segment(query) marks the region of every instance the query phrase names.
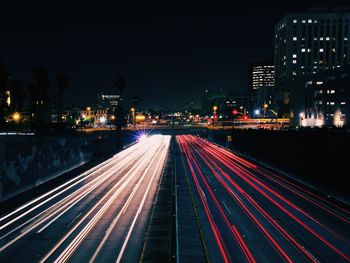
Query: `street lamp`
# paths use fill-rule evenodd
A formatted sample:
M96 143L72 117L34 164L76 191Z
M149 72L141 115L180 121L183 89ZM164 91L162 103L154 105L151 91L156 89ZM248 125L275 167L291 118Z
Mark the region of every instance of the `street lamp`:
M266 102L263 106L264 110L264 119L266 117L266 113L268 108L268 104Z
M13 121L17 123L16 128L18 134L19 126L20 125L18 125L20 121L21 117L20 113L18 112L14 112L12 116L12 119L15 120Z
M213 107L213 123L215 121L216 117L216 115L218 107L215 105Z
M14 112L12 116L12 117L15 122L19 122L21 117L20 113L18 112Z
M136 125L135 120L135 108L131 108L132 114L132 120L134 128L135 128Z

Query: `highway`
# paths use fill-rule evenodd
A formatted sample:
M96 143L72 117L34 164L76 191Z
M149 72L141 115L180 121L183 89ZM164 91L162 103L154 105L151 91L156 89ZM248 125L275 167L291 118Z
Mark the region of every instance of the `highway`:
M46 193L0 217L0 262L137 262L142 250L145 232L148 224L153 201L155 197L158 183L166 161L170 142L170 136L155 135L143 137L138 142L104 162L60 185Z
M339 204L301 184L257 165L199 137L190 135L178 135L176 139L180 148L182 163L182 172L178 170L178 174L185 173L189 180L189 188L193 192L195 209L198 213L198 219L204 243L203 247L208 261L215 262L350 262L350 212L349 207ZM182 241L180 237L180 249Z

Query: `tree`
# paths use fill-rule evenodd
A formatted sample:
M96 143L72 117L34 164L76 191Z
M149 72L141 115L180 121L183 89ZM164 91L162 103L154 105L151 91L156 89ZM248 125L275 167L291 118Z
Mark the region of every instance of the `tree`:
M23 103L25 96L25 94L22 88L22 85L20 81L18 80L14 80L12 89L13 97L12 95L13 101L13 110L16 111L22 111L24 106Z
M120 77L115 81L115 85L117 89L117 93L121 96L122 96L127 82L124 78Z
M41 67L36 67L32 72L33 77L35 82L29 86L28 91L30 95L32 113L34 114L34 123L37 128L41 126L45 123L49 123L51 115L49 107L49 100L48 91L50 86L50 82L47 75L45 69Z
M5 116L6 98L6 88L8 80L9 75L7 69L5 65L1 64L0 65L0 130L3 130L5 127Z
M121 128L125 123L125 115L121 104L122 100L122 96L127 82L124 78L120 77L114 83L117 89L117 94L119 94L120 98L119 102L115 109L115 117L116 115L115 121L116 129L118 130L122 129Z
M57 121L60 122L62 121L62 116L64 100L64 94L66 90L70 83L70 81L68 77L65 74L61 74L56 77L56 81L58 86L57 99Z
M132 105L135 109L136 110L138 106L140 99L138 96L133 96L132 99Z

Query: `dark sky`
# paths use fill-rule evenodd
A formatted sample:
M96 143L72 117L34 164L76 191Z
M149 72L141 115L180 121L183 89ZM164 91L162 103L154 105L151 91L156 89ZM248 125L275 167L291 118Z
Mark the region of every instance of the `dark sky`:
M11 1L1 2L0 21L0 60L7 65L14 78L21 80L26 89L31 80L31 70L38 65L46 68L53 83L54 76L60 73L66 73L72 81L66 99L70 105L90 105L95 104L98 92L113 93L114 89L113 82L119 76L126 78L128 82L125 92L126 99L136 94L144 101L155 101L169 107L180 107L189 101L200 97L204 89L221 88L227 91L245 91L248 87L248 67L252 59L273 58L273 34L274 24L288 12L300 11L308 7L324 5L323 1L279 1L277 5L264 0L258 5L252 1L245 1L238 6L238 1L221 2L217 1L135 1L127 0L112 4L96 0L94 5L87 4L81 5L65 4L61 1L56 4L48 0L46 4L32 3L22 4ZM55 90L55 84L50 89Z

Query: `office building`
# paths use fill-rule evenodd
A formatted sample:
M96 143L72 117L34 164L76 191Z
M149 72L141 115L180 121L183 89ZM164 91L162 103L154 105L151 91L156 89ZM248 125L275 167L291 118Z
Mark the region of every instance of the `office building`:
M332 12L326 12L329 10L316 10L311 12L294 14L288 14L279 21L275 27L275 48L274 52L275 74L275 81L277 85L282 85L286 84L300 76L305 75L315 74L321 70L332 69L349 63L350 47L349 43L350 39L349 31L350 21L350 12L339 10L335 10Z
M291 126L312 127L342 127L346 125L349 126L350 116L350 65L346 65L330 70L323 70L318 73L300 78L296 81L291 93ZM303 87L302 89L298 87Z
M251 63L250 76L250 84L249 91L255 91L261 88L266 87L274 87L274 66L272 61L255 61Z

